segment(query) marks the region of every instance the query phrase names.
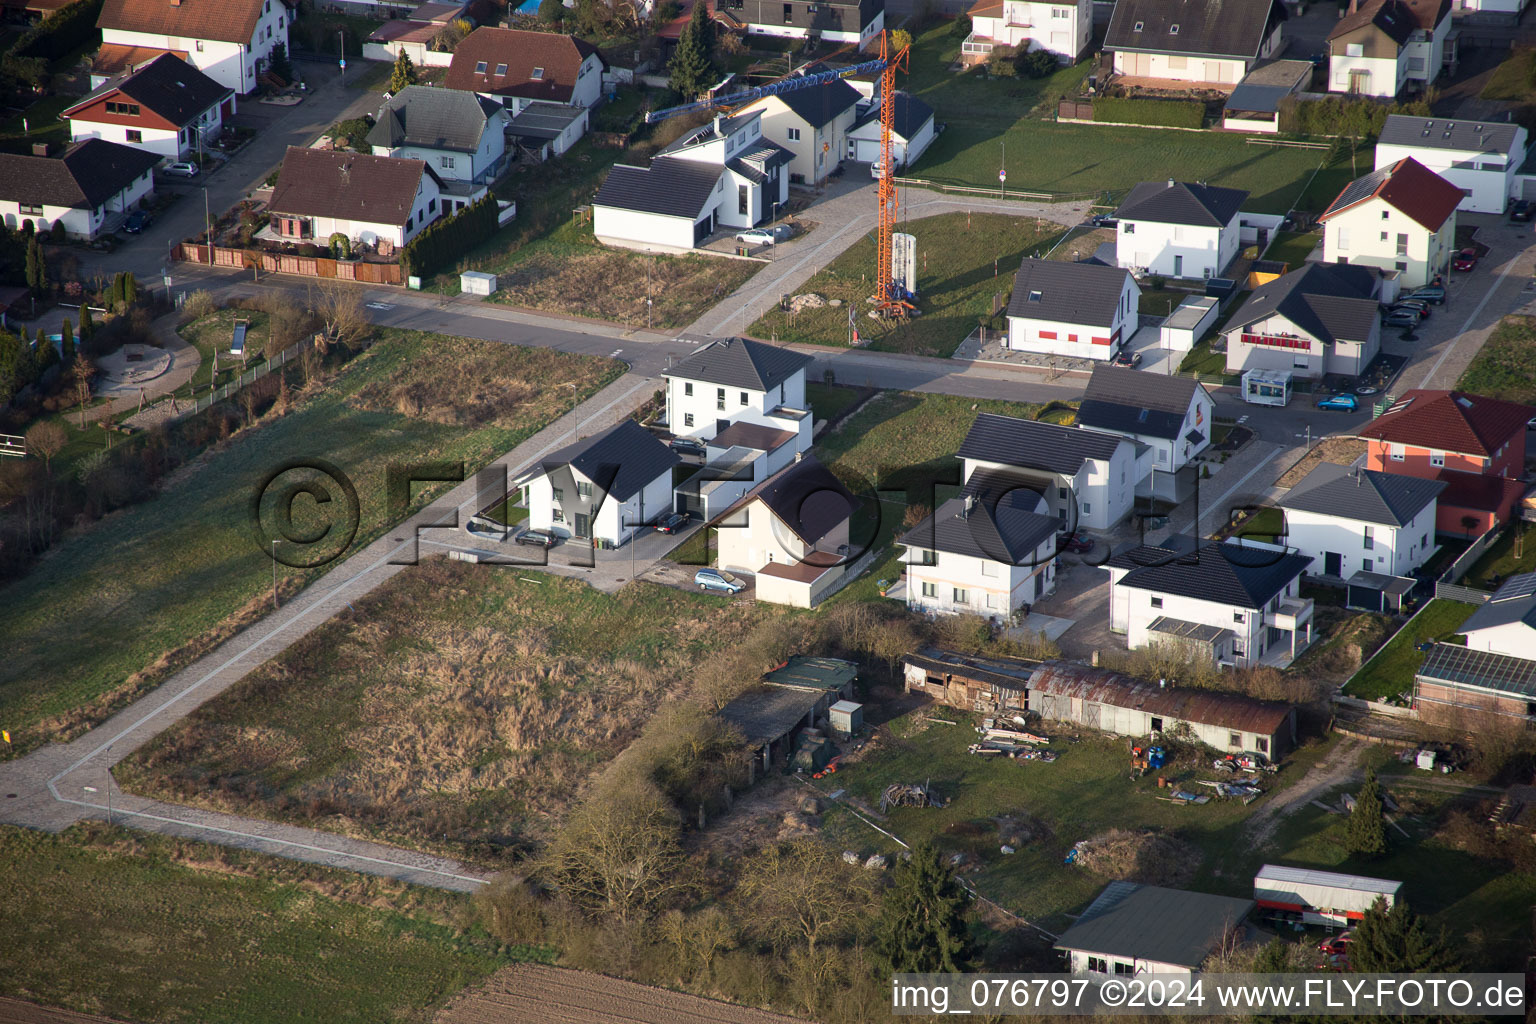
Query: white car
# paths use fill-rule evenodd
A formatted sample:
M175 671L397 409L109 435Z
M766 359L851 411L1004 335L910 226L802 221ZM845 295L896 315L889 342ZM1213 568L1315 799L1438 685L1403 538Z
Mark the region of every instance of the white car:
M175 162L166 166L162 173L167 176L190 178L196 177L199 173L197 166L190 162Z
M792 229L785 224L771 228L753 229L741 232L735 235L736 241L754 245L773 245L789 237Z

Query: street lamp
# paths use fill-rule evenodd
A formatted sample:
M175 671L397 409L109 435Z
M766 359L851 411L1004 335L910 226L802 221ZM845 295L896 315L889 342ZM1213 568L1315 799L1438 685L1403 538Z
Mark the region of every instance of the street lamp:
M278 609L277 568L277 564L276 551L278 539L272 539L272 570L273 592L274 610Z
M338 29L339 64L341 79L344 83L346 66L344 39L344 29Z

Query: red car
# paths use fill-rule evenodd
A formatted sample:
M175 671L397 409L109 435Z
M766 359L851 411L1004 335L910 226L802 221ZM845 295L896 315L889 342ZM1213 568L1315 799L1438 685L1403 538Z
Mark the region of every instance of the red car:
M1452 269L1456 271L1467 272L1474 269L1478 260L1478 256L1475 250L1471 248L1466 248L1456 253L1452 261Z
M1092 539L1085 534L1077 533L1062 539L1058 537L1058 546L1059 550L1071 553L1088 553L1093 549L1094 543Z
M1348 946L1353 938L1353 930L1346 930L1337 935L1328 937L1320 941L1318 945L1318 951L1323 954L1333 956L1347 953Z

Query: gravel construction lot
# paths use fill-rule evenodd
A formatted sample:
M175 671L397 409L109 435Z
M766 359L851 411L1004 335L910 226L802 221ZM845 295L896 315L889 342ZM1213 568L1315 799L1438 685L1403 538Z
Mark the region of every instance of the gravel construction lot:
M587 972L521 964L496 973L485 985L462 994L436 1016L434 1024L805 1024L797 1018L650 987Z
M43 1007L16 999L0 998L0 1024L118 1024L109 1018L66 1010Z
M1338 437L1322 439L1296 463L1276 480L1276 486L1291 488L1320 463L1325 462L1348 466L1365 454L1367 446L1365 441L1355 438Z

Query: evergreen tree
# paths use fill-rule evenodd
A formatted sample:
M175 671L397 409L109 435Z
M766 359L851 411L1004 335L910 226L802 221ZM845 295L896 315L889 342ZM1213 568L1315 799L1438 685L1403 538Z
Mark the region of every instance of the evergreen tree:
M1384 898L1378 898L1356 927L1347 951L1351 970L1364 973L1408 973L1455 972L1461 967L1443 932L1431 932L1405 902L1399 901L1388 910Z
M25 273L26 277L26 284L36 293L40 294L45 290L47 283L45 259L38 239L35 234L30 237L27 248Z
M293 81L293 72L286 45L282 43L276 43L270 52L268 68L274 74L288 82Z
M971 969L974 952L964 919L970 896L943 862L938 849L926 842L913 850L910 859L898 863L893 887L888 890L872 948L882 967L892 973L961 973Z
M66 318L62 321L61 332L61 360L66 365L72 365L75 358L75 343L71 320Z
M717 42L717 27L709 8L707 0L696 0L694 6L690 12L690 25L696 25L706 58L712 56Z
M538 9L538 17L541 22L547 25L553 25L562 21L565 15L565 9L562 0L541 0Z
M82 342L89 342L94 335L95 326L88 298L81 302L80 313L79 335Z
M388 91L392 94L398 94L407 87L417 83L417 73L413 63L403 46L397 56L388 85Z
M702 18L699 13L706 5L700 0L694 6L693 13L680 36L677 48L669 65L669 87L686 101L696 100L712 83L713 71L710 61L707 39L701 26L707 18Z
M1363 859L1376 859L1387 852L1387 838L1379 786L1374 769L1369 769L1347 825L1345 849L1351 856Z
M131 306L135 304L137 300L137 284L135 275L131 272L125 272L123 276L123 297L125 304Z
M108 308L115 310L120 308L123 304L124 276L120 271L112 278L108 294Z

